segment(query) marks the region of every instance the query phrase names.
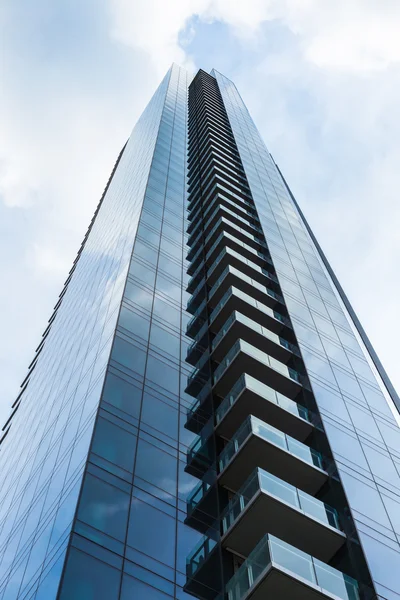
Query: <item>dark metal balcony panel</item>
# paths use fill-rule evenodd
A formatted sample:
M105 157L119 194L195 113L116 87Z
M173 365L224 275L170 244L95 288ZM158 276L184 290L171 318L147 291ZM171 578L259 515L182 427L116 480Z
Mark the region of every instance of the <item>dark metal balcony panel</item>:
M315 495L329 477L327 472L305 461L288 451L257 435L251 433L218 477L220 484L236 492L257 467L261 468L279 477L310 494Z
M249 415L253 415L256 417L300 441L306 440L314 428L314 425L309 421L287 410L278 404L262 396L248 386L244 385L244 387L216 427L217 435L230 439Z
M244 556L248 556L252 551L266 532L272 534L323 561L329 562L346 541L346 535L338 529L317 520L276 497L260 490L239 515L222 538L222 545L230 550Z
M236 340L241 339L249 343L280 361L286 363L293 358L293 352L279 343L279 336L271 332L271 337L268 337L248 326L239 319L235 319L231 325L226 331L212 351L212 358L217 362L221 362ZM271 339L276 335L277 340Z

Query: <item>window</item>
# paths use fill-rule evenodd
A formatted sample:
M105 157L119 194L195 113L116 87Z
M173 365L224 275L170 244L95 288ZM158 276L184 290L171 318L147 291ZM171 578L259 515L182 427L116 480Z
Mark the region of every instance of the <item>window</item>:
M123 379L111 373L108 373L103 393L103 400L112 405L137 418L139 418L140 411L141 397L142 392L141 388L135 386Z
M113 423L105 419L100 417L97 422L95 428L95 432L92 447L93 452L125 470L131 472L133 471L137 437Z
M171 517L155 508L133 497L129 523L127 543L133 547L161 562L173 567L175 563L175 520Z
M89 525L123 542L125 538L130 496L121 490L87 473L85 477L82 493L79 505L78 518Z
M60 597L60 600L118 600L120 578L120 571L117 570L93 557L72 547L67 561L65 575Z

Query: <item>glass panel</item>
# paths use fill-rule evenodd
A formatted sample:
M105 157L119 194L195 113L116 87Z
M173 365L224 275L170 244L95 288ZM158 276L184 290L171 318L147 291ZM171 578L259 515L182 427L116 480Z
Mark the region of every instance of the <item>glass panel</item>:
M243 564L227 584L226 588L229 600L241 600L253 584L261 576L270 568L271 560L276 568L282 567L287 571L313 585L317 585L326 592L333 594L344 600L359 600L358 585L356 581L348 576L275 537L270 535L265 535Z
M300 509L300 504L297 489L293 486L270 474L260 469L260 481L261 489L266 491L276 496L285 502Z
M356 581L324 563L314 558L314 563L317 580L320 587L341 598L352 600L359 600L358 586Z
M304 444L285 434L279 430L265 423L254 416L250 416L242 425L222 452L219 457L219 467L221 471L229 463L231 459L241 446L244 441L251 432L256 435L291 453L312 465L322 469L328 468L329 464L328 460L315 450L310 448Z
M89 555L74 548L71 548L67 562L65 574L60 596L60 600L70 600L73 598L77 600L117 600L119 593L120 575L119 571Z
M87 473L85 479L79 506L78 514L78 518L82 521L107 534L121 541L125 539L129 505L129 495L125 493L121 490L92 475Z
M283 566L299 576L312 583L316 583L316 578L311 557L290 545L278 539L271 536L270 537L271 544L270 544L272 560L278 564Z

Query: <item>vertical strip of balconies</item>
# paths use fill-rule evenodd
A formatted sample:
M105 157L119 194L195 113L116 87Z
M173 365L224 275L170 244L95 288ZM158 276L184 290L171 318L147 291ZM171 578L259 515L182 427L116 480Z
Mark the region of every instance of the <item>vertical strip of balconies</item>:
M357 544L352 542L353 527L350 520L342 516L347 504L330 457L330 450L320 421L293 330L217 84L213 77L200 70L189 88L189 135L188 272L191 276L187 287L191 297L187 307L193 316L187 327L187 334L193 341L188 350L187 361L195 367L185 390L194 398L185 426L199 435L188 451L186 471L199 478L199 483L188 499L186 523L203 533L204 537L188 557L186 590L198 598L239 600L249 597L286 597L359 599L364 592L355 580L341 572L360 575L353 565L359 565Z

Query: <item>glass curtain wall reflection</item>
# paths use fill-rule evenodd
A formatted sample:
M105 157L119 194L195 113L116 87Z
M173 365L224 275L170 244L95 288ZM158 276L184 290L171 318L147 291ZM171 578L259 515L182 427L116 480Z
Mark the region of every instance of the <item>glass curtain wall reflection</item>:
M216 71L191 74L174 64L165 76L120 155L3 431L0 443L0 600L129 600L134 597L155 600L242 600L261 597L400 600L397 572L400 565L400 452L400 430L390 396L359 334L291 192L265 146L234 84Z

